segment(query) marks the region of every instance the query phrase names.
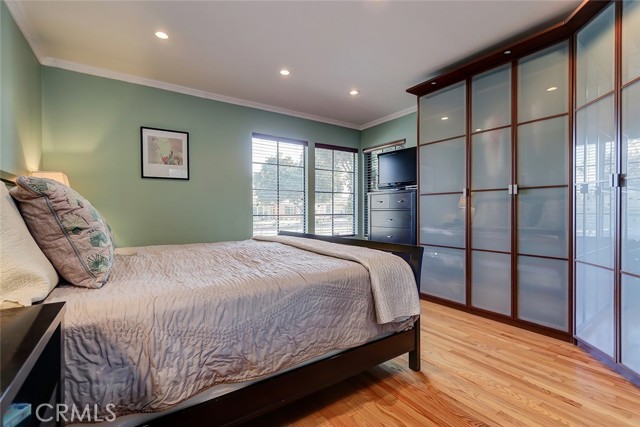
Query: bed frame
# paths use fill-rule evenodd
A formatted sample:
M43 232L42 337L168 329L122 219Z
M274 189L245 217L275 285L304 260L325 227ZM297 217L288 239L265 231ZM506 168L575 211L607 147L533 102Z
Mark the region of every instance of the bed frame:
M409 368L415 371L420 371L420 318L412 328L342 352L338 354L266 379L235 391L144 423L139 427L170 427L182 425L236 426L350 377L403 354L409 353ZM279 232L280 235L294 236L327 241L348 245L368 247L392 253L401 257L410 265L419 287L423 248L415 246L370 241L346 238L287 232Z
M363 345L343 351L335 355L260 381L235 391L143 423L138 427L171 427L179 425L236 426L332 385L405 353L409 353L409 368L415 371L420 371L420 319L418 318L411 329L390 335ZM288 232L279 232L280 235L293 236L326 241L347 245L367 247L392 253L401 257L410 265L419 288L423 247L338 237ZM15 175L0 171L0 180L11 186L15 185Z

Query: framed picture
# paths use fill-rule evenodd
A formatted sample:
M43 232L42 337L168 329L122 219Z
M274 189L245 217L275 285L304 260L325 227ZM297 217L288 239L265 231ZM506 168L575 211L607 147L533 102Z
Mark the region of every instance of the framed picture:
M178 179L183 180L189 180L189 136L188 132L175 131L145 127L141 127L142 173L142 178Z

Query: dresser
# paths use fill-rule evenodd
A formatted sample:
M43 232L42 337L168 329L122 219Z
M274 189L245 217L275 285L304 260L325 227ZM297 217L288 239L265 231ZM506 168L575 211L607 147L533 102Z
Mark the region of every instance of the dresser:
M417 218L416 211L416 190L388 190L368 193L369 225L369 240L379 241L393 243L410 244L415 245L417 240L416 237L416 222Z

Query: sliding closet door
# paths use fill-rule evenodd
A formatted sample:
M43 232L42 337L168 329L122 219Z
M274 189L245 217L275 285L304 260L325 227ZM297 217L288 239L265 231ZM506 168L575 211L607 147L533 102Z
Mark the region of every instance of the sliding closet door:
M517 208L516 248L517 278L517 319L564 331L569 333L569 154L570 150L569 125L569 43L563 42L518 60L517 72L517 112L515 171L513 193Z
M621 196L621 245L621 362L628 368L640 374L640 2L623 2L622 37L622 138L621 142L622 156L622 174L624 178Z
M461 199L460 208L470 207L468 214L471 226L471 306L508 316L512 315L511 218L511 197L509 193L512 172L511 101L511 63L476 76L472 80L472 122L470 195Z
M615 218L616 192L612 178L617 171L616 158L614 53L614 33L615 7L611 5L577 34L576 95L575 188L575 294L575 334L577 338L610 356L615 358L615 248L617 243L615 238L616 222Z
M466 244L465 211L461 204L466 182L466 84L460 83L421 98L420 103L419 192L420 196L419 209L420 226L419 243L424 246L423 271L420 288L425 294L464 304L466 300L465 273L465 248Z

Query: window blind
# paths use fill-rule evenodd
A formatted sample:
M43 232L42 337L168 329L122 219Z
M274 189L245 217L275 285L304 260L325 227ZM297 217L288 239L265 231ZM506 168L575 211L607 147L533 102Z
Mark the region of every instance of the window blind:
M302 232L306 231L305 209L306 205L305 177L306 173L306 142L292 139L253 133L252 138L253 235L275 235L281 230Z
M315 224L315 233L326 235L356 235L356 214L357 162L357 150L345 147L332 146L323 144L316 144L315 149L315 206L314 210Z

